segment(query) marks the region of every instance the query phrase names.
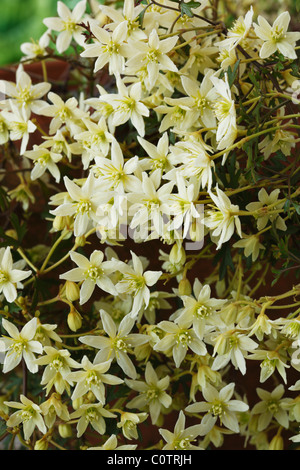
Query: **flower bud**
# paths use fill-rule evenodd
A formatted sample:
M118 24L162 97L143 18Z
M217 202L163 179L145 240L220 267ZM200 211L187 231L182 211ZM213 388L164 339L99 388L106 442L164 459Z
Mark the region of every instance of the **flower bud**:
M79 397L81 398L78 398L72 401L72 406L74 410L76 410L80 408L80 407L84 402L83 397Z
M181 244L175 243L177 244L174 244L171 250L169 255L169 259L172 264L179 264L183 265L184 264L186 260L186 256L185 251Z
M67 299L71 302L77 301L79 299L80 295L80 291L79 286L75 283L71 281L66 281L65 286L65 294Z
M58 427L58 429L59 433L62 438L68 438L72 436L72 428L70 424L60 424Z
M269 450L284 450L284 446L283 439L280 435L275 435L272 439L269 445Z
M7 236L16 240L18 239L18 236L16 231L12 229L8 230L5 232L5 236L6 234Z
M76 245L81 247L85 246L86 242L86 240L85 236L79 236L77 237L76 237L75 241Z
M65 227L66 224L65 217L61 216L56 216L53 221L53 227L55 231L62 231Z
M34 450L41 451L49 450L48 449L48 441L46 439L42 438L42 439L36 441L35 445L34 446Z
M82 317L78 311L73 307L72 306L70 313L68 314L67 321L69 328L74 332L81 328L82 324Z
M191 295L192 291L192 287L189 280L187 278L183 278L179 283L178 288L178 292L180 296L187 295Z

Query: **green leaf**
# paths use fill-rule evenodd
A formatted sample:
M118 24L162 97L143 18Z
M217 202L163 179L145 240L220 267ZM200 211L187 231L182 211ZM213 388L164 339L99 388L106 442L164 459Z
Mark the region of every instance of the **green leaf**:
M194 14L193 13L191 10L192 8L196 8L200 6L200 4L199 2L191 1L186 3L182 2L180 4L181 15L186 15L189 17L193 17Z

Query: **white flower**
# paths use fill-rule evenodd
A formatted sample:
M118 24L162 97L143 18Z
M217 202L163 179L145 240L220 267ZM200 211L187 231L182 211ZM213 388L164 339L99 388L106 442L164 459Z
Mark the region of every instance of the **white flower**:
M89 175L82 186L80 186L66 176L64 178L64 182L69 194L70 199L60 205L50 213L56 216L69 216L74 217L74 233L75 237L84 235L88 229L90 223L97 223L97 213L98 207L102 201L105 193L100 192L97 180L91 171Z
M45 346L44 349L45 354L34 361L37 366L46 366L42 374L41 385L46 385L46 395L48 395L53 385L58 394L62 394L65 389L70 393L70 384L73 384L66 378L70 373L72 368L79 368L82 366L78 362L71 358L70 352L66 349L57 349L51 346Z
M292 399L282 398L285 392L284 386L280 384L271 392L258 388L256 390L258 395L261 400L255 404L251 411L252 414L254 415L258 414L258 431L262 431L267 428L273 418L282 426L285 428L289 428L289 420L288 413L285 406Z
M139 380L133 380L125 379L125 383L132 389L139 392L139 395L130 400L126 405L129 409L134 408L141 410L145 410L149 411L152 423L152 424L156 424L159 418L162 408L168 409L172 403L172 397L165 391L168 389L170 382L170 378L167 374L163 378L159 378L151 363L147 362L145 370L145 381Z
M90 391L94 394L97 400L104 405L105 403L105 388L104 384L116 385L122 383L123 380L115 376L106 373L109 369L111 364L111 360L100 363L91 363L85 355L81 362L82 368L83 370L72 372L67 376L67 379L77 384L72 394L71 398L73 401L81 397Z
M233 245L234 248L244 248L244 253L246 258L251 256L252 262L256 261L259 255L260 250L264 250L266 248L260 243L259 238L259 236L255 234L248 236L244 237L244 239L240 240Z
M254 13L252 5L250 9L246 14L245 17L241 16L235 21L233 25L229 30L227 34L227 38L217 44L221 48L229 49L230 50L234 48L239 44L247 37L252 25L253 15Z
M234 99L233 101L228 81L228 75L225 73L225 80L220 79L215 76L210 77L216 93L214 111L218 121L218 127L216 137L218 144L218 149L223 150L233 144L237 136L236 111ZM223 158L223 164L226 157L226 153Z
M44 116L51 117L52 119L49 126L49 130L50 134L55 134L64 124L68 127L73 134L79 133L82 129L81 119L87 117L87 113L79 108L77 99L74 97L69 98L65 102L58 94L51 92L48 93L48 99L53 103L51 104L46 103L40 113Z
M91 21L90 24L91 30L94 36L93 43L84 45L85 50L81 54L82 57L89 57L96 58L94 69L95 73L102 69L107 63L109 68L109 74L117 76L125 71L125 58L126 50L125 41L127 37L127 23L123 22L117 25L113 32L99 26L96 21Z
M48 170L55 179L57 183L60 181L60 170L57 164L63 157L61 154L52 152L52 151L37 145L34 145L32 150L24 152L24 156L28 158L34 162L34 166L31 172L31 179L34 180L39 178Z
M34 85L32 83L31 77L25 72L22 64L20 64L17 69L16 74L16 83L4 80L0 80L0 91L6 95L7 95L8 99L1 101L1 105L6 108L10 108L10 103L13 103L16 107L23 108L28 112L28 118L31 112L36 114L40 114L42 108L47 105L46 101L40 99L48 93L51 87L51 83L41 82Z
M170 148L169 161L174 165L179 164L176 168L169 170L164 176L165 179L174 179L176 173L179 173L186 179L198 180L202 188L207 188L210 192L213 180L213 171L215 167L214 160L210 158L208 151L209 150L201 141L195 140L190 140L186 141L178 141L175 145Z
M136 378L137 374L135 367L128 354L131 352L131 349L148 341L147 336L136 333L130 333L135 324L135 320L128 315L126 315L120 323L118 327L110 315L101 309L100 314L104 330L107 336L99 336L89 335L78 338L84 344L86 344L100 350L95 357L95 363L105 362L110 359L116 359L116 361L125 374L134 379Z
M83 122L88 130L79 133L74 136L75 140L83 147L82 157L83 168L87 169L90 162L94 159L96 155L102 155L105 157L108 155L112 141L114 140L114 136L108 131L106 121L104 117L101 117L98 122L94 122L90 119L83 119Z
M159 279L162 273L161 271L145 271L142 263L139 257L131 251L132 259L132 266L119 261L117 269L122 273L122 276L116 287L119 294L123 293L130 294L134 296L132 308L130 315L135 319L142 307L146 308L148 306L150 298L150 289L148 288L155 285Z
M259 53L261 58L267 58L278 51L284 56L292 60L297 58L297 55L295 51L295 44L300 38L300 32L287 32L290 20L290 13L286 11L279 15L271 26L265 18L260 15L258 17L258 24L254 24L254 29L257 36L264 41Z
M257 219L257 227L259 231L264 229L269 221L275 224L276 228L283 231L287 230L287 227L282 217L276 212L284 207L284 202L279 202L278 197L281 189L274 189L269 195L265 188L261 188L258 194L258 202L252 202L247 205L246 208L249 212L258 211L256 215ZM271 206L269 210L267 206Z
M146 420L148 416L147 413L140 413L122 412L119 423L118 422L117 427L121 429L123 434L125 438L130 440L133 439L138 439L138 434L137 425L142 422Z
M235 330L234 325L229 325L216 332L214 340L216 343L213 354L215 357L214 361L212 365L212 370L219 370L224 368L231 361L236 370L237 368L244 376L246 372L246 364L245 357L247 358L249 351L253 352L259 345L245 334Z
M46 56L48 52L47 53L47 49L50 43L50 31L48 30L36 41L32 40L32 42L26 42L22 43L20 47L21 51L24 55L23 59L21 60L35 59L39 57Z
M211 79L212 74L213 70L209 69L205 71L205 74L201 83L194 79L188 76L184 75L181 78L182 83L184 90L189 97L192 98L192 109L196 111L199 119L203 126L208 128L212 128L216 127L216 120L214 112L214 107L215 91Z
M40 407L24 395L20 395L21 403L12 401L13 402L5 402L6 405L10 407L15 408L19 410L12 414L6 424L10 427L14 428L18 426L22 423L23 427L24 434L24 438L26 441L29 440L35 428L37 426L41 433L46 434L47 430L42 415L42 411Z
M94 430L100 434L105 434L106 428L106 423L104 418L116 418L117 416L107 410L103 407L102 403L90 403L86 404L82 404L79 409L70 414L70 419L79 419L77 425L77 438L82 436L86 430L89 424L91 425Z
M210 196L215 204L212 209L207 211L207 215L204 219L204 223L210 230L212 239L217 241L217 249L220 249L221 245L229 240L232 236L236 228L238 234L242 239L241 224L238 215L239 208L237 205L233 205L228 197L217 185L216 188L216 195L210 192Z
M160 70L177 72L178 71L177 67L167 54L172 50L178 40L178 36L175 36L160 40L158 35L156 29L153 29L150 34L147 42L139 41L132 42L129 38L128 43L130 47L131 56L126 64L126 70L127 74L136 74L140 69L145 69L147 89L150 90L154 87L158 79L159 73Z
M84 36L82 35L83 29L79 24L83 20L83 16L85 12L86 8L86 0L83 0L78 2L72 12L70 10L63 2L59 1L57 3L57 10L59 17L45 18L43 22L50 29L59 32L56 41L56 47L59 53L63 53L67 50L71 43L73 37L78 44L83 45L84 41Z
M197 445L191 444L196 440L197 436L202 435L202 428L201 424L190 426L186 428L185 425L186 418L182 410L181 410L175 425L173 433L167 429L159 429L159 432L163 438L166 442L162 450L174 450L178 451L199 450L204 450Z
M3 327L11 337L5 336L1 337L0 342L0 352L6 352L4 360L3 373L6 373L18 366L23 358L27 367L30 372L35 373L38 371L38 367L35 362L36 359L35 354L42 354L43 350L42 344L34 339L37 328L37 318L34 318L27 322L20 332L14 324L3 318L2 323Z
M148 108L141 102L142 94L142 87L140 82L137 82L127 88L120 77L117 77L117 83L118 93L110 93L102 96L102 100L111 105L114 110L112 120L112 125L117 127L125 123L130 120L140 136L144 137L145 131L143 116L148 117L150 112Z
M130 229L135 229L139 226L139 230L146 229L145 239L148 234L148 231L151 231L149 236L157 234L161 235L163 232L163 228L165 223L164 216L164 201L170 194L174 185L173 182L161 185L161 170L157 169L149 175L145 171L141 174L142 182L134 188L135 190L128 194L128 199L131 204L129 210L129 214L132 218L130 224Z
M7 301L12 304L17 297L17 288L23 288L22 281L30 276L31 271L24 271L17 269L18 265L17 263L13 263L10 247L5 248L0 248L0 293L3 293Z
M114 7L106 5L100 5L100 11L107 16L113 20L113 23L109 23L109 28L113 29L119 24L125 22L127 26L127 38L131 38L138 41L139 40L146 39L147 37L144 31L140 27L138 19L139 14L143 11L143 5L139 5L135 6L134 0L124 0L124 3L122 11Z
M211 289L209 285L202 285L197 278L194 283L193 290L194 296L189 296L187 295L181 296L184 305L176 317L177 318L171 317L175 321L182 319L190 325L192 325L200 339L204 338L205 326L207 324L215 324L217 321L216 314L222 307L227 300L211 298Z
M138 186L140 182L138 178L132 174L138 166L138 157L134 157L125 162L122 150L119 144L116 140L113 140L111 146L111 152L110 159L103 156L99 156L95 157L95 165L91 168L100 184L103 189L112 190L122 194L125 192L133 191Z
M169 150L169 142L168 133L165 131L158 141L156 145L137 135L137 140L146 152L146 157L140 161L140 166L144 171L149 170L153 171L157 169L165 170L169 170L173 167L170 163L168 158Z
M182 230L182 238L186 237L194 221L200 219L201 213L197 207L197 200L199 192L199 181L195 178L191 178L188 182L179 171L176 174L176 180L177 192L163 197L163 209L164 213L172 217L170 225L168 229L170 230Z
M37 128L35 124L29 119L30 115L30 110L24 107L20 108L15 105L11 100L10 102L10 109L4 109L2 112L2 117L4 117L9 130L9 136L10 140L15 141L20 141L20 154L23 155L26 150L29 140L29 136L36 131Z
M202 356L206 354L207 350L204 342L199 337L194 329L190 327L190 322L185 320L183 317L177 320L177 323L169 321L165 321L159 322L157 326L165 333L162 339L159 340L154 346L154 350L172 354L176 367L179 368L190 348L196 355Z
M105 292L115 295L117 292L113 283L109 276L115 269L113 261L103 261L104 255L102 251L94 250L89 259L77 252L71 252L70 255L71 259L79 266L59 276L62 279L77 282L82 282L80 290L80 303L81 305L87 302L91 297L96 286L97 286Z
M187 406L185 410L190 413L205 413L201 423L204 433L207 434L212 429L219 419L221 424L235 433L239 433L239 425L238 414L246 411L250 408L247 404L239 400L231 399L234 392L235 383L230 383L218 391L215 387L208 383L207 384L202 391L205 402L197 402Z

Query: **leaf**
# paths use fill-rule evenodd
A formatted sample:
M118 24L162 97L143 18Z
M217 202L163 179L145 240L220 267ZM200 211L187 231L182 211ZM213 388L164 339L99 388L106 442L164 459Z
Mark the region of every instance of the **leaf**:
M236 78L238 73L238 69L240 62L240 60L238 60L235 64L233 69L231 69L231 66L228 67L227 72L229 87L231 88Z
M182 2L180 4L181 15L186 15L189 17L193 17L194 15L192 11L191 10L192 8L196 8L200 6L200 3L198 2L191 1L186 3Z

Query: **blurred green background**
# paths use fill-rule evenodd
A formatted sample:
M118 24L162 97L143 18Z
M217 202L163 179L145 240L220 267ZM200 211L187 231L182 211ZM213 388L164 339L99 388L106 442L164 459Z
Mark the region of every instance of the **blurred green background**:
M47 30L43 23L43 18L51 16L57 16L57 0L0 0L0 66L7 65L18 62L21 57L20 47L23 42L30 42L31 39L38 40L42 34ZM299 22L300 0L220 0L219 5L224 3L228 9L236 14L243 14L252 4L256 10L264 13L271 20L284 10L289 10L292 17L293 29L299 30ZM63 0L66 5L73 9L76 4L79 0ZM101 0L102 3L106 0Z
M57 16L57 0L0 0L0 65L7 65L18 61L21 57L20 50L20 45L24 42L29 42L33 39L37 40L45 32L46 28L42 22L45 17L53 16ZM64 0L65 4L72 8L74 7L78 0Z

